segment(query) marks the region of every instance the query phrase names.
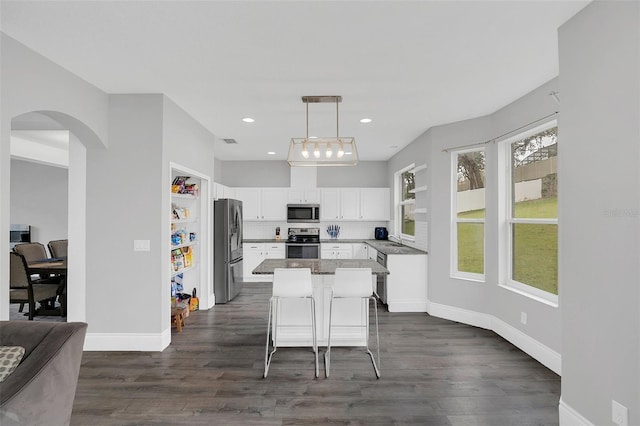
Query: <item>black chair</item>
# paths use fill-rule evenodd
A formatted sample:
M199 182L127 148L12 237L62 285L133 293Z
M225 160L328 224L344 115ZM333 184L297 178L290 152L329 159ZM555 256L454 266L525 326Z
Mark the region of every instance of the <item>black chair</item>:
M33 283L27 267L27 262L24 256L16 252L10 252L10 303L20 303L22 312L22 307L26 302L29 306L29 313L28 311L29 320L32 320L36 311L35 303L38 302L42 304L46 303L51 304L55 303L58 287L50 284L41 284Z
M57 258L62 258L67 257L68 239L62 240L51 240L48 244L49 251L52 257Z

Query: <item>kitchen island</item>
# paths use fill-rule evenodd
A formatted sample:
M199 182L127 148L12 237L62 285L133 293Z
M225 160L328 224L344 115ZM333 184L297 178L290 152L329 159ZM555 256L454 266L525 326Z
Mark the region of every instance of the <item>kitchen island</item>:
M312 276L313 293L316 304L316 332L319 346L326 346L329 326L329 309L334 276L336 268L372 268L372 289L375 288L376 276L390 274L387 269L375 261L366 259L266 259L253 270L253 274L271 275L276 268L310 268ZM366 301L335 299L334 303L332 337L332 346L362 346L366 344L369 320L369 310ZM273 327L277 327L277 346L312 346L312 340L310 331L311 319L308 300L300 299L287 299L281 301L279 307L275 307Z

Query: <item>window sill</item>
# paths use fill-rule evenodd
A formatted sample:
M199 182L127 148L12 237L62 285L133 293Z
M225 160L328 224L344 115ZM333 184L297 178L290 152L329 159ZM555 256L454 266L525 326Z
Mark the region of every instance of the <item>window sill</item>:
M451 278L456 279L474 282L482 283L486 282L485 276L482 274L477 274L460 272L456 272L451 274Z
M543 292L534 288L519 288L522 287L530 287L514 282L515 283L501 284L497 285L502 288L520 295L531 299L547 305L551 307L558 308L559 305L558 300L558 296L549 293ZM535 293L531 290L537 290Z

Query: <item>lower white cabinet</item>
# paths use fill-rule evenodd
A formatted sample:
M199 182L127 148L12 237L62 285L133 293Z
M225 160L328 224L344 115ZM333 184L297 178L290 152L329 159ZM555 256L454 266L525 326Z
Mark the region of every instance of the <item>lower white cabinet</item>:
M343 244L326 243L321 244L321 259L352 259L352 244L342 243Z
M264 281L270 281L274 277L271 275L253 275L252 272L264 259L285 259L285 243L245 243L243 247L243 281L249 282Z
M355 243L357 244L353 244L352 251L352 258L355 259L369 259L368 255L369 247L367 244L363 243Z

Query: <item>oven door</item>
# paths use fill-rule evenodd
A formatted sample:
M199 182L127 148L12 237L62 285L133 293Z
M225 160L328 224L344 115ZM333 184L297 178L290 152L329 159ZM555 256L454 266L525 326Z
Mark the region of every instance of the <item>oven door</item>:
M286 259L320 259L320 244L296 243L286 243Z

